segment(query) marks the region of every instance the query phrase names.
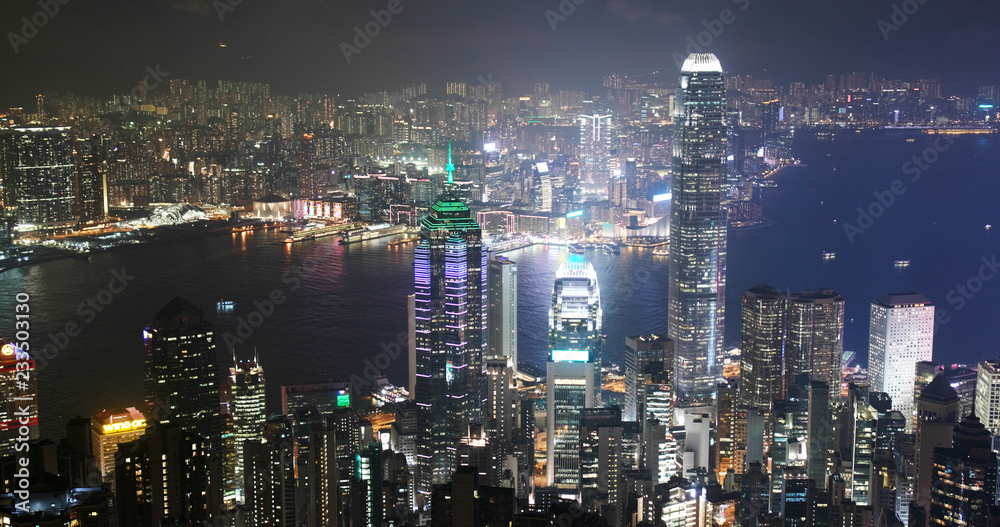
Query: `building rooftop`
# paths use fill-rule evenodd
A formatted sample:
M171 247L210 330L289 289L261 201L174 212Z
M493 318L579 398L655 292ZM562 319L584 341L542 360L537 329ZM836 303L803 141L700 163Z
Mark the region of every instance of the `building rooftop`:
M700 72L714 72L723 73L721 63L714 53L692 53L685 60L681 69L682 73L691 72L689 73Z

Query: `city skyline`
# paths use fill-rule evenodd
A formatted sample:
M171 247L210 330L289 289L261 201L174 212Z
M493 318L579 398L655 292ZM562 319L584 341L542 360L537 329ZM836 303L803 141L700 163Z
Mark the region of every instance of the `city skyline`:
M0 112L0 289L11 301L2 355L3 467L22 467L0 485L0 522L16 527L94 517L95 527L196 523L336 527L580 525L722 527L967 524L1000 518L996 472L1000 408L993 340L996 210L1000 83L978 82L973 92L957 95L947 74L892 80L892 68L789 82L779 74L730 75L727 65L763 55L776 23L803 17L779 6L732 0L680 49L657 56L676 65L652 75L602 74L596 90L565 89L538 76L528 90L480 74L477 83L436 75L418 56L480 30L482 38L464 48L470 64L498 21L532 12L518 0L491 21L460 23L462 15L498 13L502 8L412 4L407 0L331 12L363 17L352 45L329 39L292 49L271 39L289 20L276 13L250 45L235 17L276 12L236 0L177 0L110 16L116 22L167 11L156 27L190 17L230 24L243 38L200 35L173 55L194 71L216 60L203 44L222 54L271 43L268 53L217 71L222 76L263 59L282 62L281 82L205 81L150 63L133 90L103 98L39 91L28 106ZM585 58L588 66L559 80L572 83L601 69L603 33L583 42L572 33L595 23L592 7L605 14L602 27L632 26L632 56L651 45L642 27L680 28L705 6L680 9L634 0L565 0L543 15L554 39L578 42L573 58L547 70L554 75ZM401 75L407 82L352 98L327 93L279 94L332 46L368 82ZM72 17L69 0L38 0L32 35L7 37L19 57ZM873 18L888 47L925 25L937 4L905 0L894 24ZM408 33L406 65L385 76L365 65ZM331 7L318 0L301 0L287 10L313 14L289 42L301 44ZM842 20L838 11L816 6L790 35ZM526 78L555 46L526 59L519 47L505 50ZM733 53L726 40L754 29L761 33ZM441 25L457 28L430 45L421 36ZM451 54L438 53L435 64L458 71ZM509 35L531 36L530 26L515 25ZM974 486L944 472L972 473ZM813 69L837 63L832 50Z
M1000 82L987 64L973 50L995 48L1000 37L987 22L998 7L990 4L949 6L921 2L913 13L894 16L893 1L877 5L859 0L828 6L811 6L805 14L793 1L763 3L745 0L710 5L664 6L633 0L616 0L559 7L561 3L511 2L496 5L414 4L401 1L396 12L348 64L341 43L354 46L355 29L373 20L370 10L384 10L389 5L347 6L305 1L286 7L202 0L160 1L136 6L115 0L104 0L90 10L68 3L15 52L10 34L23 34L21 16L30 19L39 8L36 2L14 2L3 5L7 53L0 53L0 68L24 72L27 82L0 89L0 99L27 105L33 95L51 89L90 95L127 92L158 64L174 78L233 78L273 83L280 90L350 94L359 81L363 90L376 90L414 78L427 82L457 78L468 82L493 77L527 92L532 82L564 80L596 90L602 77L611 73L678 72L673 55L705 50L725 55L734 72L759 75L788 63L803 65L802 81L820 83L824 74L882 70L892 77L927 77L938 75L971 85ZM82 48L96 51L86 62L78 59ZM879 20L899 28L883 33ZM381 66L394 60L399 67L390 72ZM696 43L702 32L700 49L690 48L689 38ZM311 62L327 64L326 72L310 66ZM353 71L351 84L338 80ZM614 36L622 32L631 35L627 42ZM859 52L868 49L884 50L879 55ZM731 12L725 23L720 15L725 8ZM427 33L448 36L429 40Z

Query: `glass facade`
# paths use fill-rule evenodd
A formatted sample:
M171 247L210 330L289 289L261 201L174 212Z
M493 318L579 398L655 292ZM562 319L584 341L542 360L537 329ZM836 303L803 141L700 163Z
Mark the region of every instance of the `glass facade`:
M668 334L675 342L676 397L679 406L704 406L713 403L724 337L727 221L724 198L726 150L725 89L721 64L713 54L691 54L682 67L676 101L673 155L668 314L669 319Z
M459 442L469 421L480 418L481 405L471 403L471 398L479 393L479 382L483 368L485 340L484 316L486 311L486 252L483 248L480 228L465 205L452 195L446 195L432 207L430 214L422 220L421 240L415 250L414 266L415 280L414 304L416 360L415 402L429 412L430 432L427 436L432 454L427 469L431 470L433 484L448 482L457 465L454 446Z

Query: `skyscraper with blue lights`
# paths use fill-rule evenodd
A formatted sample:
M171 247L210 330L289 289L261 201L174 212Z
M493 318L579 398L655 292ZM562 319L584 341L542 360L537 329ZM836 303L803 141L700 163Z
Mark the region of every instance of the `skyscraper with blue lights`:
M464 434L468 422L476 417L479 381L482 372L485 341L484 316L486 308L486 252L483 247L480 227L474 220L468 207L453 195L445 194L422 221L421 240L415 250L414 336L415 344L415 403L427 412L429 432L425 437L429 445L430 458L421 469L430 471L432 483L438 484L447 482L456 468L455 446Z

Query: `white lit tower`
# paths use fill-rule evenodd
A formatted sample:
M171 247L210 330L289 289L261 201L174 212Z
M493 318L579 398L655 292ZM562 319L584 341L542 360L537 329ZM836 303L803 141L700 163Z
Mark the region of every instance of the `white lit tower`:
M721 64L714 54L691 54L683 64L676 99L673 153L668 314L668 336L674 340L676 400L678 407L704 407L713 405L724 341L727 217L724 201L726 149L725 88Z
M601 354L600 350L602 314L597 276L591 264L578 255L571 255L569 260L562 265L556 275L552 305L549 314L549 342L550 356L547 365L547 485L559 488L568 496L576 496L580 482L579 449L579 426L581 409L599 406Z

